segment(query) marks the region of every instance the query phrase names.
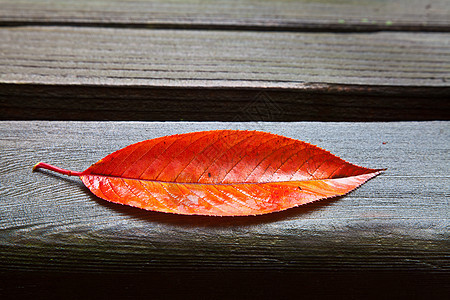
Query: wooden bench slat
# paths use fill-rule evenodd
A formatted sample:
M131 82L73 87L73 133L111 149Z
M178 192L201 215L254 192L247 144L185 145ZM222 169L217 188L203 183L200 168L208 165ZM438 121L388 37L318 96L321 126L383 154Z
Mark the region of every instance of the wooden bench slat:
M0 28L1 50L0 65L2 71L0 81L6 83L15 83L107 85L227 87L303 88L312 83L413 86L447 86L450 79L450 56L448 50L449 35L437 33L416 33L386 32L367 34L330 34L275 32L260 32L155 30L55 27Z
M250 29L267 30L386 30L435 30L448 31L450 10L448 0L419 1L403 0L381 1L368 0L362 1L291 1L287 0L275 1L257 1L253 0L237 1L198 1L194 0L182 1L117 1L68 1L0 0L0 24L58 24L122 26L197 28Z
M438 33L411 33L389 32L364 34L263 32L156 30L56 27L18 27L0 29L0 70L0 119L127 120L172 120L283 121L320 120L327 121L450 120L449 96L450 57L448 50L449 35Z
M0 123L0 196L0 257L7 257L0 266L1 270L25 270L65 272L86 271L103 273L114 272L152 272L156 270L234 270L349 271L370 271L421 272L443 274L448 271L448 229L450 224L448 200L450 193L449 122L337 123L270 123L116 122L4 122ZM318 145L351 162L372 168L389 168L386 172L344 197L320 202L279 213L256 217L232 218L193 217L151 212L109 203L93 196L77 178L69 178L45 172L31 172L32 166L39 161L44 161L66 168L81 171L104 156L131 143L170 134L223 128L264 130L307 141Z
M26 27L20 28L1 29L2 47L1 65L4 71L0 77L3 82L12 82L58 84L170 85L181 86L191 83L201 85L210 82L215 86L231 84L237 81L239 86L250 87L266 83L266 87L296 87L313 82L367 84L425 85L444 86L449 79L450 57L447 50L448 35L438 34L383 33L364 35L285 33L205 32L200 31L103 29Z

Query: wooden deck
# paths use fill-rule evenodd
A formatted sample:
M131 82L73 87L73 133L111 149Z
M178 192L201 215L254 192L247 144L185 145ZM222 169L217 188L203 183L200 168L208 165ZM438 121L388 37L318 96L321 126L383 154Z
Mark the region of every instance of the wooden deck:
M0 0L0 259L0 297L4 299L22 296L78 298L107 297L136 298L291 298L325 296L343 298L407 297L414 299L444 299L450 292L449 234L450 162L450 1L222 1L25 1ZM40 160L80 172L107 154L134 142L171 134L214 129L246 129L267 131L314 143L351 162L371 168L389 168L386 172L348 195L265 216L232 218L192 217L150 212L108 203L92 195L77 178L66 178L46 171L32 172L31 167Z
M213 28L247 30L286 30L299 31L303 30L348 31L398 30L407 31L448 31L450 9L447 0L433 0L425 2L420 0L396 0L392 1L374 0L350 1L328 0L320 1L302 0L298 1L284 0L275 1L267 0L258 1L254 0L237 1L191 0L154 1L138 0L133 1L105 0L90 1L84 0L63 2L55 0L40 1L26 0L0 0L2 10L0 14L1 24L8 25L40 24L90 26L118 27L169 28L191 29L196 28L209 29Z

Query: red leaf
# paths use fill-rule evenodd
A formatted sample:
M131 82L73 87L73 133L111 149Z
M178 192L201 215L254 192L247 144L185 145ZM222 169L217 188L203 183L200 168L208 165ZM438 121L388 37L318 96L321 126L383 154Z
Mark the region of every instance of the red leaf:
M41 168L49 169L63 174L79 176L85 185L97 196L106 200L149 210L192 215L235 216L256 215L279 211L322 199L346 194L383 171L382 169L369 169L351 164L316 146L300 141L278 135L263 132L247 131L217 130L168 136L136 143L110 154L93 165L83 172L76 172L65 170L42 163L37 164L34 169Z

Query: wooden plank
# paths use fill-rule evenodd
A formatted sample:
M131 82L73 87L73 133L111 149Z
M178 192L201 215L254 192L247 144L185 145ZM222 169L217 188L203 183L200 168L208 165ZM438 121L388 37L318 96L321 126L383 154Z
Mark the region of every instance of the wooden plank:
M142 267L148 271L159 269L204 269L215 268L321 270L393 269L406 271L423 270L434 272L448 271L449 187L449 122L367 123L275 123L103 122L8 122L1 123L1 156L0 160L1 188L0 219L2 255L9 258L0 268L12 270L59 270L124 271ZM131 143L170 134L221 128L263 130L296 138L316 144L354 163L369 167L380 168L387 167L388 171L347 196L265 216L236 218L193 217L150 212L105 202L93 196L78 179L59 176L45 171L32 173L31 167L39 161L46 161L68 169L82 170L104 156Z
M448 51L449 35L429 33L318 34L314 33L153 30L53 27L0 28L0 52L0 119L132 120L171 120L280 121L319 120L327 121L390 120L450 120L449 96L450 56Z
M212 87L305 88L312 83L413 86L447 86L450 79L450 55L448 51L449 35L436 33L418 33L384 32L368 34L333 34L276 32L262 32L155 30L55 27L0 28L1 50L0 65L0 81L4 83L15 83L134 86Z
M139 122L84 122L2 121L0 125L0 259L0 294L15 295L55 294L59 296L70 294L74 298L90 295L121 295L126 298L148 292L156 299L190 295L212 297L218 293L227 297L263 295L269 293L284 296L300 288L303 296L367 295L375 298L383 293L439 299L449 291L449 216L450 176L449 137L450 122L336 123L301 122L297 123ZM77 178L69 178L46 172L31 172L32 166L40 160L76 170L82 170L109 153L134 142L165 135L210 129L249 129L268 131L307 141L320 146L354 163L369 167L388 168L386 172L344 197L320 202L279 213L256 217L226 218L180 216L146 211L109 203L93 196Z
M340 0L314 1L308 0L298 1L282 0L278 1L262 0L229 1L197 0L171 1L147 1L143 0L133 1L92 1L84 0L78 1L36 0L0 0L0 24L6 25L29 24L64 24L96 26L120 26L174 28L204 28L274 30L330 30L334 31L345 30L355 31L370 30L411 30L422 31L427 30L450 31L450 4L448 0L433 0L424 2L420 0L394 0L390 1L378 0L350 1Z

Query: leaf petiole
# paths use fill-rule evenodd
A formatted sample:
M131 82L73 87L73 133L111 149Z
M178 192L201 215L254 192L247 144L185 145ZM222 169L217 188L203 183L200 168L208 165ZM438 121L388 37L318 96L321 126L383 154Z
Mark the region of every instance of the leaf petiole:
M78 176L82 175L83 172L79 172L63 169L46 163L40 162L33 167L33 171L37 170L38 169L45 169L53 171L64 175L73 176Z

